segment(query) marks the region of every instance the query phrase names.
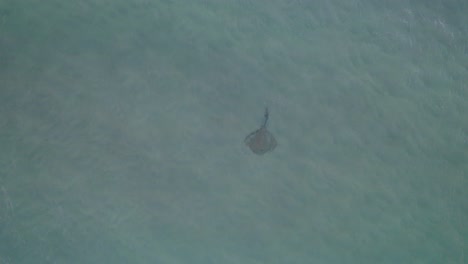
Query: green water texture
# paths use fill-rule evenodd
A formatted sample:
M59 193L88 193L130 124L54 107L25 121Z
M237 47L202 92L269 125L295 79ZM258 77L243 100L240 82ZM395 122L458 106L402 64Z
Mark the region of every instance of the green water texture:
M468 0L316 0L269 0L87 0L79 1L45 0L0 0L0 264L35 263L113 263L210 264L409 263L466 264L468 260L468 63ZM265 106L270 110L268 129L279 143L273 151L260 156L253 154L242 140L262 125Z

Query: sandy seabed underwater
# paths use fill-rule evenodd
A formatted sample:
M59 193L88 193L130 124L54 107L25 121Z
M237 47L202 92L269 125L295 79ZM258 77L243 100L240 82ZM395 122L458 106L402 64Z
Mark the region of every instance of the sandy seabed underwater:
M12 1L0 1L0 264L27 263L269 263L426 263L462 264L468 261L468 68L468 2L463 0L399 1L265 1L162 0ZM248 134L262 125L265 106L269 108L268 128L278 145L263 156L255 155L243 141Z

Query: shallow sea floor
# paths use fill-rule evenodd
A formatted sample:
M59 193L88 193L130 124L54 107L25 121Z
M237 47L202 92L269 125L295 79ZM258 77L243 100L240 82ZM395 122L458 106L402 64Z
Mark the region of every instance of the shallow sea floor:
M394 1L385 5L372 1L247 1L182 0L168 1L56 1L0 1L0 264L9 263L330 263L467 263L468 215L468 1ZM244 137L262 124L262 112L267 105L270 111L268 130L276 137L277 147L264 155L256 155L243 143Z

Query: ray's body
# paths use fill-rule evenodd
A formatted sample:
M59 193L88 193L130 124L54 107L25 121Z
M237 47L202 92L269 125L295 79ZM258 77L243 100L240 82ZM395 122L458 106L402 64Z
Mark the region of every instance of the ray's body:
M267 125L269 114L268 108L265 108L264 121L260 128L246 136L244 142L255 154L262 155L268 152L273 150L277 145L276 139L274 137L267 129Z

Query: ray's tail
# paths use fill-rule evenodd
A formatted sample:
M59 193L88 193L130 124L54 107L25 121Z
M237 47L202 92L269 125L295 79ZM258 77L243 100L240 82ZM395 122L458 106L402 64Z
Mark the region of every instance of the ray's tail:
M268 107L266 107L265 110L264 117L264 121L262 125L262 127L266 127L268 121L269 115Z

